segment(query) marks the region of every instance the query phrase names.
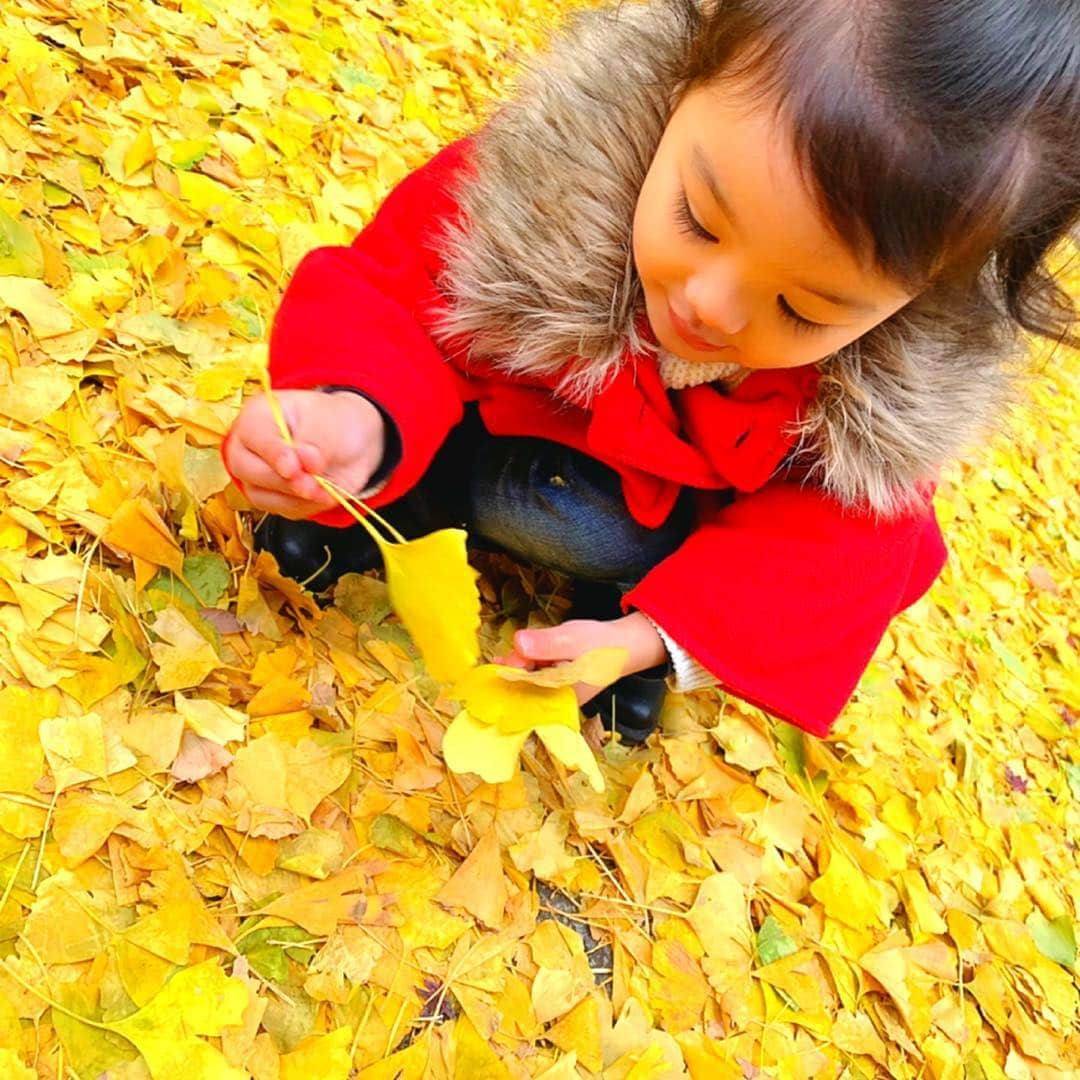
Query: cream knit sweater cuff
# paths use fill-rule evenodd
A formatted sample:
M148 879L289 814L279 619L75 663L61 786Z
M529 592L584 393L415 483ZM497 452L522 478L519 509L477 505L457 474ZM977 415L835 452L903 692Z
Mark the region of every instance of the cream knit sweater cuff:
M669 634L650 617L646 615L663 642L669 654L673 667L674 678L669 677L670 689L683 693L716 685L719 681L686 650L671 638Z

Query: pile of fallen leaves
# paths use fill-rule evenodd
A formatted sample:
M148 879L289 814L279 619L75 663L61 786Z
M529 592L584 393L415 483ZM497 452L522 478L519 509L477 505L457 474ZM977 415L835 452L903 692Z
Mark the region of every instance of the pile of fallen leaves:
M1068 1077L1080 1070L1075 937L1080 879L1080 694L1076 623L1078 355L1043 349L1010 433L949 475L937 499L953 555L933 593L894 625L831 741L820 743L712 691L669 701L662 735L636 751L609 742L600 755L604 793L529 742L519 775L500 785L448 773L439 748L457 706L427 674L376 577L346 577L325 609L250 550L251 518L227 483L216 447L265 361L265 330L290 269L312 245L348 241L398 179L476 124L561 8L548 0L318 2L307 0L3 0L0 58L0 1076L126 1080L568 1077ZM522 620L556 620L568 606L562 583L491 557L481 565L488 656Z

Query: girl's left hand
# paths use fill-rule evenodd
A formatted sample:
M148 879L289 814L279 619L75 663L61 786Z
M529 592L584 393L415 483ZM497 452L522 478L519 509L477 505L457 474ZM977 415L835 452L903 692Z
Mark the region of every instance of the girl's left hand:
M496 658L496 662L529 670L576 658L596 648L613 646L625 648L629 656L621 674L625 675L653 667L663 662L667 656L666 647L650 621L639 611L620 618L608 621L588 620L572 620L555 627L517 631L514 637L514 650L512 655ZM575 688L580 705L594 696L604 688L578 683Z

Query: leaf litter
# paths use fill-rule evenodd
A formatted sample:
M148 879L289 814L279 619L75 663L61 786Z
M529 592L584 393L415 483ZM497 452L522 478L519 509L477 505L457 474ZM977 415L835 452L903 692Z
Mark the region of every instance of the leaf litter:
M393 184L447 141L473 129L565 6L544 0L350 5L302 0L104 4L23 0L0 29L0 700L0 1074L6 1077L404 1078L455 1076L1051 1078L1080 1069L1076 967L1080 767L1076 576L1080 506L1071 436L1080 426L1076 352L1035 346L1029 398L1003 437L948 472L936 500L953 551L942 581L890 630L830 742L818 742L712 690L668 701L661 735L637 751L607 742L593 759L601 788L525 732L519 762L500 783L446 770L442 741L460 708L440 679L471 679L483 727L518 742L491 709L491 674L459 640L429 672L377 577L346 577L325 609L251 550L251 516L221 470L216 447L265 368L264 334L288 272L314 244L348 242ZM568 606L563 582L487 556L480 565L482 654L502 653L516 625L556 621Z

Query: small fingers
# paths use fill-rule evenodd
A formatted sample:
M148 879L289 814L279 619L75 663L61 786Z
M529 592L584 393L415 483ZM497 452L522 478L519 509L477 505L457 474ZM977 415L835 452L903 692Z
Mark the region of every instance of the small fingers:
M290 480L285 480L261 458L241 444L230 452L230 466L233 472L246 488L252 487L274 491L297 498L315 502L328 503L329 499L314 477L302 471Z
M300 459L295 448L285 442L273 418L265 398L254 400L247 413L238 424L236 430L237 439L241 445L268 464L282 479L289 480L302 470Z
M238 440L234 440L230 445L230 459L229 464L232 471L244 485L277 490L285 490L285 485L278 473L259 456L248 449L246 445Z
M511 653L493 657L491 662L498 665L513 667L531 671L535 666L532 661L515 651Z
M314 500L302 499L288 493L273 489L245 485L245 493L249 502L257 509L264 510L279 516L295 520L309 518L328 509L333 504L333 500L328 498L321 502Z
M556 661L574 659L589 646L587 641L583 641L581 628L594 625L577 619L554 627L518 631L514 637L515 650L528 659L534 661Z
M319 447L310 443L299 443L294 447L302 467L306 472L317 475L325 473L327 468L327 457L324 451Z

